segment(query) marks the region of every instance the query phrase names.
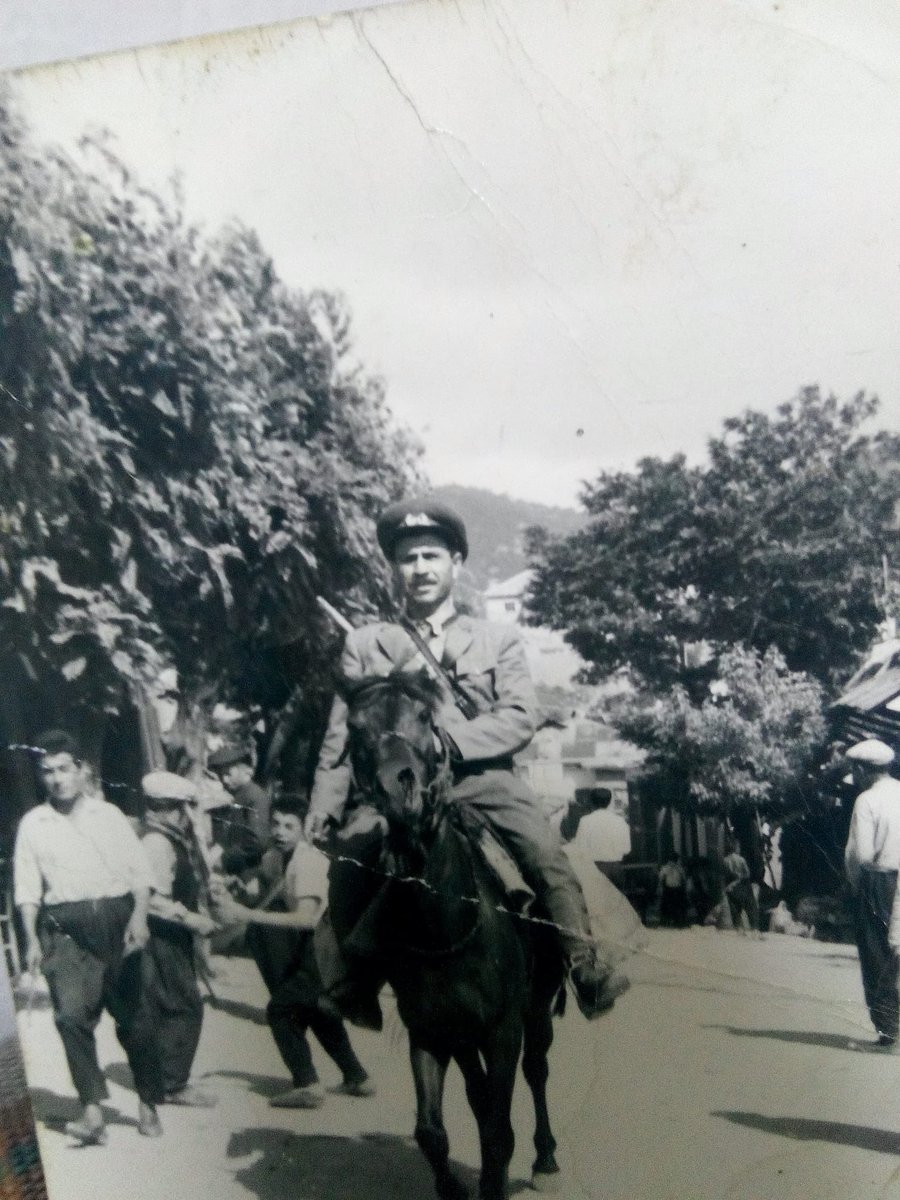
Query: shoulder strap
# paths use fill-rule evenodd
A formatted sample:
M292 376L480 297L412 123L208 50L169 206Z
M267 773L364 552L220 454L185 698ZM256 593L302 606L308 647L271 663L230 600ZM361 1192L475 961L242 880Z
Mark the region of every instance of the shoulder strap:
M400 623L424 659L432 678L444 683L451 691L456 705L467 719L472 719L479 712L472 701L460 688L457 682L444 668L438 661L412 622L404 618Z

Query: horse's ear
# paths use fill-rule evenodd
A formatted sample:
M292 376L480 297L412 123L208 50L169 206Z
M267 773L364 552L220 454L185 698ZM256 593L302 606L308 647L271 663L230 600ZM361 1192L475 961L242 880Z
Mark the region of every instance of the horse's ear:
M351 705L353 700L364 687L366 682L364 679L347 677L342 675L338 679L336 685L336 691L347 704Z
M441 696L443 690L441 685L425 667L412 668L400 666L393 669L389 677L399 682L406 693L412 695L425 702L435 704Z
M350 708L363 695L384 685L387 677L376 675L371 675L362 677L351 677L342 676L337 680L336 689Z

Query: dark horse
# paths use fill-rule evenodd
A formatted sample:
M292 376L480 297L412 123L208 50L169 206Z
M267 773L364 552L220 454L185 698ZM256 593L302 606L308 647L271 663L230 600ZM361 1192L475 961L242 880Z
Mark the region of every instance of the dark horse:
M416 1139L432 1168L441 1200L462 1200L468 1193L449 1165L449 1143L442 1116L443 1081L451 1058L459 1065L479 1131L482 1163L479 1192L480 1200L504 1200L508 1195L508 1169L515 1141L509 1113L519 1057L534 1099L536 1121L533 1187L555 1191L559 1175L546 1101L547 1055L553 1037L551 1011L562 986L563 966L551 930L523 919L505 910L501 890L479 855L452 800L449 756L435 732L432 720L438 689L426 676L406 673L360 681L347 686L349 749L356 788L364 803L380 813L379 853L368 871L353 864L354 853L346 853L343 867L332 871L332 912L346 914L348 889L355 892L351 908L359 921L353 933L339 916L334 927L349 951L363 925L372 967L391 984L408 1034L417 1101Z

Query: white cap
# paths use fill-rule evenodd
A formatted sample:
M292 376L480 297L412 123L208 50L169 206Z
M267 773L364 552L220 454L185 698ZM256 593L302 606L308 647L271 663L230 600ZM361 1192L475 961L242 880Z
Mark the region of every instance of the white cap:
M885 742L871 737L856 744L848 749L845 757L849 760L870 766L886 767L893 763L895 758L894 752Z
M196 788L193 782L169 771L157 770L144 775L141 782L144 794L151 806L156 802L193 802L196 798Z

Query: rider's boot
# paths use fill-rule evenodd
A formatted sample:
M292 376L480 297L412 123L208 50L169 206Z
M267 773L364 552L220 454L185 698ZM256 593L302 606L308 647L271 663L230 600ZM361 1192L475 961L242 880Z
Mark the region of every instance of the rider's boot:
M569 979L580 1011L589 1020L595 1019L612 1008L616 999L629 989L630 981L628 977L599 961L593 951L585 951L571 958L569 964Z
M332 1016L338 1016L361 1028L379 1031L383 1029L383 1018L379 1000L379 995L383 980L363 968L358 969L348 964L347 974L341 979L335 981L318 998L317 1007Z
M549 886L545 888L543 899L551 919L557 927L560 945L568 970L568 975L579 1009L587 1019L592 1020L611 1009L616 999L629 989L631 980L599 957L591 928L590 919L581 886L560 849L560 858L563 869L554 872Z
M316 957L322 981L322 991L317 1000L317 1007L330 1016L348 1020L360 1027L380 1031L384 1025L378 997L383 980L365 961L343 952L337 938L329 915L327 911L313 935Z

